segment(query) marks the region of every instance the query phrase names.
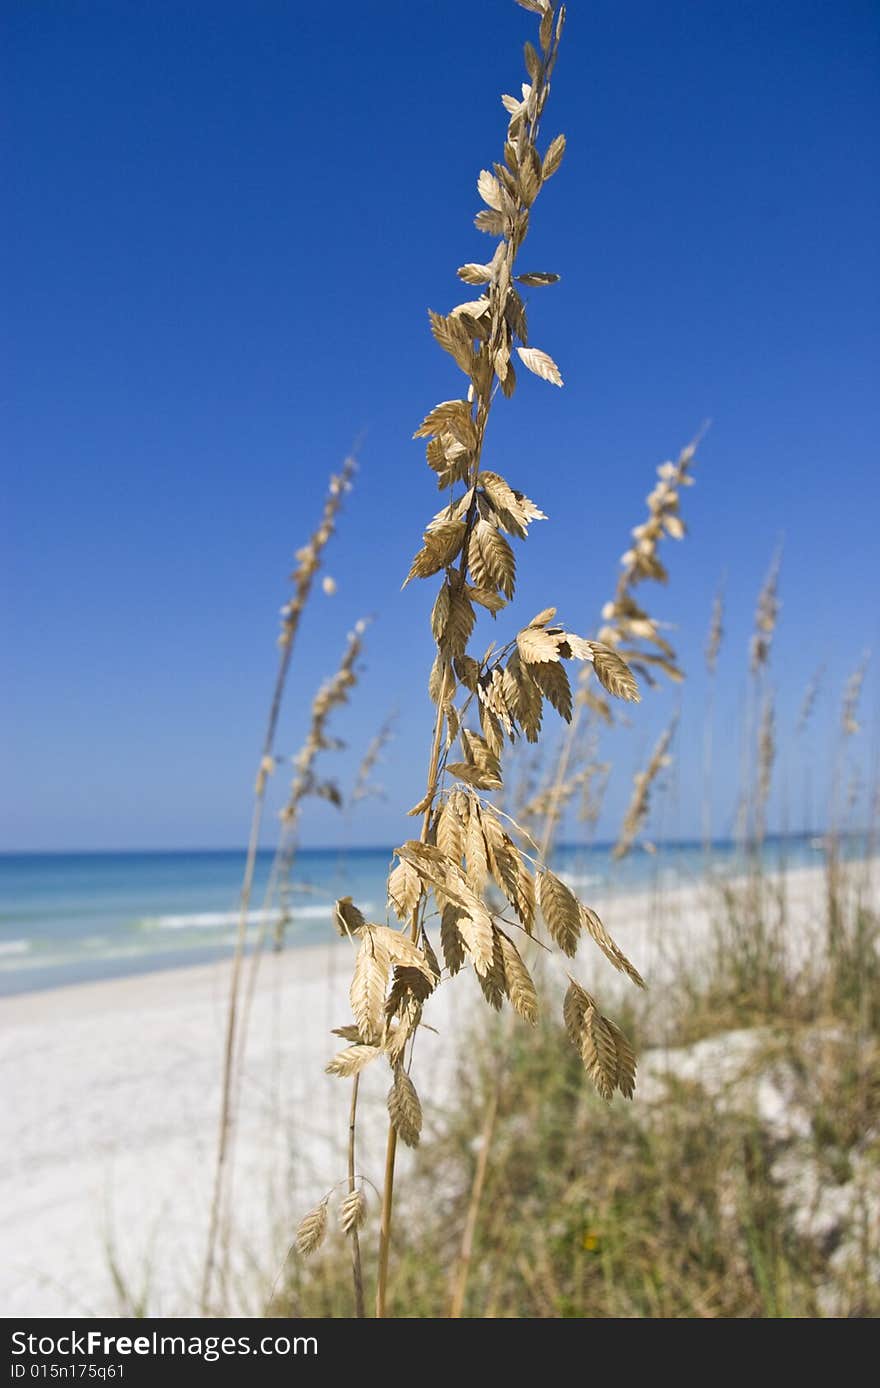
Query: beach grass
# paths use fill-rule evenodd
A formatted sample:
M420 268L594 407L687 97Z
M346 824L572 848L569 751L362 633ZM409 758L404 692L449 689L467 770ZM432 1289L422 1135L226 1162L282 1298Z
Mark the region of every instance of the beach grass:
M754 882L717 895L711 946L698 967L680 972L661 1019L636 1002L625 1019L647 1073L642 1103L604 1105L586 1090L576 1056L566 1054L559 1027L547 1020L525 1040L482 1025L463 1048L473 1062L460 1067L454 1100L431 1125L402 1199L389 1315L443 1316L479 1150L474 1138L496 1084L496 1061L504 1054L505 1073L463 1315L474 1317L864 1317L880 1313L877 1271L880 1045L877 978L880 919L852 879L843 896L828 905L844 924L836 947L816 951L798 967L763 947L768 932L782 939L785 932L756 913ZM294 1260L269 1315L351 1315L343 1249L332 1240L323 1260ZM742 1078L718 1082L716 1057L742 1054ZM761 968L743 968L744 953L763 960Z

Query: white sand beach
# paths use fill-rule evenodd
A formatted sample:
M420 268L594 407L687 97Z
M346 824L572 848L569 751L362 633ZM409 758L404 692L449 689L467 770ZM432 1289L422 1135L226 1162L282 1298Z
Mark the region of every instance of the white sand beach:
M0 1003L4 1159L0 1176L0 1302L5 1316L154 1315L196 1315L217 1135L221 1059L229 977L229 961L222 964L173 970L16 996ZM323 1075L323 1067L337 1045L329 1030L349 1020L347 994L352 948L344 941L263 959L250 1027L234 1161L235 1219L224 1307L239 1314L258 1315L284 1260L298 1216L344 1175L348 1085ZM697 955L711 928L708 889L703 883L636 896L591 900L621 945L641 968L658 998L677 957ZM472 979L440 986L425 1017L439 1032L420 1039L412 1075L421 1091L442 1102L454 1076L456 1042L479 995ZM387 1070L379 1064L365 1072L361 1169L378 1181ZM823 885L821 868L790 871L786 885L794 936L805 943ZM586 942L572 968L605 999L614 998L619 978Z

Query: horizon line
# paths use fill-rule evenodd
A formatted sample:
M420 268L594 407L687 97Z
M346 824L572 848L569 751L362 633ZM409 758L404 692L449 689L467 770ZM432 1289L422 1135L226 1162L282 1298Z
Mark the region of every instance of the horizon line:
M39 848L0 849L0 858L63 856L75 857L140 855L145 856L168 856L238 854L246 855L246 845L210 847L158 847L76 848L63 849ZM297 853L382 853L394 854L395 846L387 844L370 844L348 845L329 844L303 846ZM827 837L832 831L820 828L789 830L765 834L765 842ZM604 839L587 842L576 840L563 840L556 846L560 849L599 850L614 849L617 839ZM704 847L703 837L683 837L650 840L658 848ZM709 845L717 847L738 846L738 840L732 836L720 837L710 838ZM868 834L866 827L837 831L838 838L850 838ZM260 854L277 853L277 845L267 845L257 849ZM640 848L645 852L643 845L634 845L634 851ZM742 847L755 846L745 842Z

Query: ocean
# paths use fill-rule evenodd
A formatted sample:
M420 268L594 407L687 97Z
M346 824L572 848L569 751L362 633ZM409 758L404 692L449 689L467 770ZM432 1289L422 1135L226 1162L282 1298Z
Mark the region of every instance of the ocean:
M55 853L0 854L0 994L10 994L217 959L231 952L238 918L237 905L244 862L242 851ZM385 885L391 849L301 850L296 861L291 923L286 934L287 947L303 946L332 937L331 905L338 896L351 895L368 918L385 920ZM657 883L673 885L697 880L706 870L727 875L743 865L733 844L715 844L707 855L697 843L665 844L652 854L637 850L620 865L613 862L609 845L560 847L553 865L580 893L637 890ZM768 838L764 850L767 867L821 863L822 843L813 837ZM268 850L259 854L247 938L252 944L265 914L261 907L273 855ZM848 850L858 856L857 844Z

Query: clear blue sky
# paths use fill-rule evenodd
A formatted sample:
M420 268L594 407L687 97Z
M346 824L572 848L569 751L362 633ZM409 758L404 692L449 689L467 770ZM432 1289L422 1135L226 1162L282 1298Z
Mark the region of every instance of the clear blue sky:
M4 334L2 339L4 752L2 842L9 848L235 845L243 840L291 553L311 531L329 472L364 428L361 473L327 562L340 590L313 603L299 645L279 747L296 750L315 683L334 668L347 628L361 612L376 613L360 694L336 727L358 756L392 704L405 711L381 776L389 792L345 829L326 807L311 817L308 840L392 841L404 830L399 811L419 798L431 711L423 690L432 653L426 623L434 585L399 586L438 495L411 431L429 407L459 390L455 370L430 341L424 309L456 303L455 266L491 249L473 226L476 172L499 155L505 121L498 94L515 88L533 19L509 0L315 5L215 0L4 0L3 23ZM520 615L557 601L573 628L591 630L656 467L711 416L696 486L685 499L691 537L670 553L673 584L650 601L672 623L688 671L678 770L662 815L670 833L697 830L704 638L714 586L727 569L728 637L720 666L717 828L728 828L737 779L745 655L755 596L777 539L784 531L783 614L773 665L783 744L811 669L829 662L816 737L825 746L844 678L867 641L878 650L877 526L880 9L869 1L573 0L545 133L567 132L567 161L538 203L526 260L564 276L560 287L532 293L532 339L561 363L564 392L528 378L492 423L489 457L550 514L520 553ZM673 706L666 695L648 698L613 747L617 772L602 830L613 833L631 776ZM773 813L798 822L800 774L788 770ZM864 752L876 746L876 679L866 688Z

